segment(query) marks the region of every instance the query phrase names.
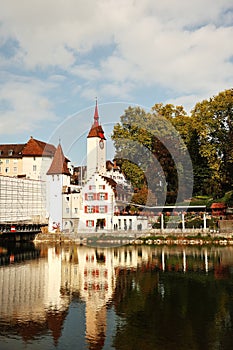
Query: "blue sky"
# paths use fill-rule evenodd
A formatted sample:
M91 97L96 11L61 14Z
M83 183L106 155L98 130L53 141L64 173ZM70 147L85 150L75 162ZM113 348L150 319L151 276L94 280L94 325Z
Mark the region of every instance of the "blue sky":
M60 139L65 152L75 165L85 163L85 149L86 135L92 123L96 96L98 98L100 119L109 142L109 159L113 154L110 137L113 126L128 106L139 105L149 110L155 103L171 103L184 106L188 113L196 103L209 98L228 88L232 88L233 74L233 2L228 0L198 0L194 1L180 0L97 0L20 0L0 0L0 143L25 143L31 136L57 145Z

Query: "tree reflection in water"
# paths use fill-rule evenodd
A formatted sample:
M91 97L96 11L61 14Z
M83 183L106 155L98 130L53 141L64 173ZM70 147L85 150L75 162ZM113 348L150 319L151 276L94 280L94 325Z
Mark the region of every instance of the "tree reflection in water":
M0 349L24 349L28 345L30 350L35 350L40 346L46 349L140 349L231 349L233 340L232 324L233 310L233 253L231 247L217 248L207 248L132 246L105 249L71 245L58 245L52 246L40 245L32 248L32 259L28 250L24 260L17 247L18 261L12 261L5 259L8 263L0 267ZM3 248L1 254L13 254L14 251ZM40 256L34 253L40 251Z

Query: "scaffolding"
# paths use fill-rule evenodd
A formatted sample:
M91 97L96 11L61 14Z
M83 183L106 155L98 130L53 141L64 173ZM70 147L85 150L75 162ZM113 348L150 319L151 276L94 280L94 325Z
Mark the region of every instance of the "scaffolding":
M0 176L0 223L15 223L19 222L38 223L46 223L46 183L42 181L35 180L23 178L17 178L5 176Z

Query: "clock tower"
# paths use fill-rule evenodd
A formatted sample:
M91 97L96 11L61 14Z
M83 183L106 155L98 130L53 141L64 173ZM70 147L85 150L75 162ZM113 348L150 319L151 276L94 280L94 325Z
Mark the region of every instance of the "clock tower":
M106 171L106 141L102 127L99 123L99 118L97 101L96 99L96 103L94 115L94 121L87 137L87 181L95 172L99 172L99 174L104 174Z

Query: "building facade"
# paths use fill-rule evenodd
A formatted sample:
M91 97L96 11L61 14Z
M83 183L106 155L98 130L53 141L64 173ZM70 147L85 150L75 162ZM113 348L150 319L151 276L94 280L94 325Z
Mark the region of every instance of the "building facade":
M46 181L46 173L52 162L55 152L56 148L52 145L35 139L31 136L26 144L4 144L0 145L0 175L6 176L17 177L23 177L31 179Z

